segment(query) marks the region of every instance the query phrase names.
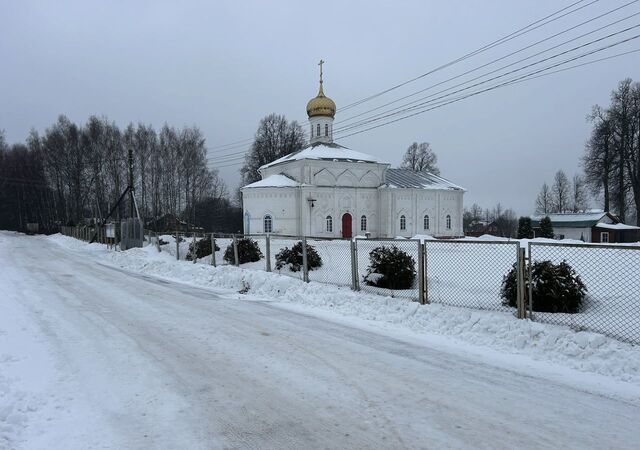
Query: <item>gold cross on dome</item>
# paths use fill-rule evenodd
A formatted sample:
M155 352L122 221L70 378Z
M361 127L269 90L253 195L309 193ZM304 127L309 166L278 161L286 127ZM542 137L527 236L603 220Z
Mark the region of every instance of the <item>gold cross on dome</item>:
M323 62L322 58L318 64L320 67L320 83L324 82L323 81L322 78L323 74L322 69L322 65L324 64L324 60Z

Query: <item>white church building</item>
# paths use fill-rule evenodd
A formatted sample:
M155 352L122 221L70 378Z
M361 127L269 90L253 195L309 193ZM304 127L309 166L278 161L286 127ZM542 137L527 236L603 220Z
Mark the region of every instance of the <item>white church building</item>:
M261 180L241 188L242 196L245 234L271 233L285 235L339 238L349 238L356 235L385 238L431 235L435 237L458 237L464 235L462 221L464 188L431 173L392 168L389 163L377 157L349 149L333 142L333 122L336 110L335 102L324 95L321 69L319 94L308 102L307 109L310 125L310 146L260 167Z

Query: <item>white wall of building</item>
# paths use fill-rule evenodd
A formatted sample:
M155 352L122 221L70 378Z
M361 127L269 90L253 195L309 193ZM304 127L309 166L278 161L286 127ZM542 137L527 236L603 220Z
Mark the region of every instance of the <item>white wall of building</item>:
M298 206L300 202L300 192L299 188L291 187L282 187L280 188L264 188L246 189L242 191L243 201L243 209L244 231L247 234L260 234L265 232L264 227L264 219L266 215L272 216L272 233L286 235L300 235L299 231L300 227L298 213Z
M257 188L243 190L243 211L245 219L245 233L264 233L264 216L271 215L274 234L301 235L334 238L342 238L342 218L346 213L352 216L352 236L368 234L372 237L411 237L417 234L427 234L439 237L454 237L463 235L462 224L462 191L366 187L318 186L300 186L302 187ZM429 215L429 229L424 228L424 215ZM446 216L451 216L451 227L447 228ZM401 216L405 217L405 229L401 230ZM331 217L331 229L327 227L327 218ZM364 215L367 229L362 229Z
M310 127L310 131L309 135L311 143L318 142L326 142L328 143L333 141L333 118L326 116L317 116L309 119Z

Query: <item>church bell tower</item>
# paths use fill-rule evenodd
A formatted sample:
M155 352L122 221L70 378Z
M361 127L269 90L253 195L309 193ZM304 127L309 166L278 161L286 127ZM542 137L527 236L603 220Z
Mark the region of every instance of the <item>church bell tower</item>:
M307 112L311 128L310 133L310 144L325 143L333 143L333 123L336 110L336 106L333 100L325 96L323 89L323 75L322 66L325 62L321 60L318 65L320 66L320 73L319 90L318 95L309 101L307 105Z

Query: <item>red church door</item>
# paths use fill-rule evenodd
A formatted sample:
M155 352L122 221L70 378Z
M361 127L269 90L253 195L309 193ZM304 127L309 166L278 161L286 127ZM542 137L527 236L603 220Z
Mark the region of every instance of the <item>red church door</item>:
M342 238L351 238L352 236L352 218L351 214L347 213L345 213L342 217Z

